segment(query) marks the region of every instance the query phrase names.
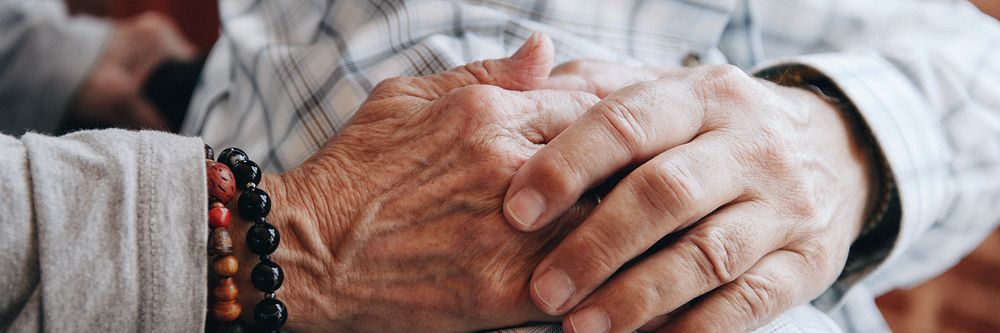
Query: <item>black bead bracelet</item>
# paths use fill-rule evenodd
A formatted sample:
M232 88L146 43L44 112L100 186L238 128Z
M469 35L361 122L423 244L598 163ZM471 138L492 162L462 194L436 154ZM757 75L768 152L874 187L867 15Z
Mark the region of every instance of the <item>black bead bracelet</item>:
M255 323L254 331L275 332L287 322L289 309L276 296L275 292L280 288L284 280L284 272L280 265L271 260L271 255L277 248L280 242L280 235L277 229L266 220L272 206L270 198L264 190L257 187L262 177L261 169L256 163L250 160L245 152L237 148L227 148L218 155L217 161L227 165L232 172L236 181L236 187L242 190L236 202L237 211L244 219L254 221L254 225L249 228L246 237L247 247L255 254L259 256L259 262L252 270L250 279L253 286L264 293L264 299L255 306L253 316Z

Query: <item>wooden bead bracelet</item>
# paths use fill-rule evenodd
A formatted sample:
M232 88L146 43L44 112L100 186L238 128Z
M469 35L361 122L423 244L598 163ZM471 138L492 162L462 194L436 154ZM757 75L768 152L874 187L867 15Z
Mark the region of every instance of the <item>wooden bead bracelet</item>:
M227 148L220 153L217 161L213 160L214 152L206 143L205 147L207 180L209 199L208 223L210 230L208 252L211 259L211 270L214 276L210 288L209 312L216 327L224 331L239 331L237 320L242 310L236 299L238 290L232 278L238 270L238 262L233 253L233 244L227 228L231 220L231 213L226 206L236 195L237 189L242 190L235 204L241 217L254 222L246 234L247 247L259 257L260 261L251 272L250 280L253 286L264 293L264 299L255 306L253 331L276 332L288 319L288 310L284 303L277 299L275 292L282 286L285 271L279 265L271 260L270 256L277 248L280 242L280 235L275 227L267 222L266 217L270 211L271 203L268 193L257 187L263 175L258 165L249 159L246 153L237 148Z

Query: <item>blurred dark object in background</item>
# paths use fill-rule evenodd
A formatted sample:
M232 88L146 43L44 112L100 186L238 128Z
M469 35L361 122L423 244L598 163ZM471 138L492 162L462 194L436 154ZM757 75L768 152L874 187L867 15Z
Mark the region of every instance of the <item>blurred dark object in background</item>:
M82 13L98 16L117 18L127 18L146 11L155 11L166 15L175 21L187 38L197 46L200 54L206 54L218 38L220 25L218 10L218 4L216 0L65 0L71 14Z
M142 89L144 95L157 109L165 118L172 133L178 131L185 117L190 100L206 58L202 57L192 61L187 62L171 61L163 64L153 72Z

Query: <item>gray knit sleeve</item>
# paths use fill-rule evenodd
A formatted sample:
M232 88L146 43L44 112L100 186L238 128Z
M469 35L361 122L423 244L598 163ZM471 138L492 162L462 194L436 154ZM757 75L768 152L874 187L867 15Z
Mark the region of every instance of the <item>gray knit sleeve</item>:
M187 332L203 330L206 298L206 184L201 140L152 131L101 130L78 132L60 137L51 137L30 133L17 140L10 137L0 137L0 207L5 213L0 215L0 250L4 251L5 269L0 269L0 282L6 291L0 294L0 331L107 332Z

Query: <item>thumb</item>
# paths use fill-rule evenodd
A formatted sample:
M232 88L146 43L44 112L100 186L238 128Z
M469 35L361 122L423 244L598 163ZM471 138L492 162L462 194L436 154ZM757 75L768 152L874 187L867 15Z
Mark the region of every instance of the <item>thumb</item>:
M426 76L402 80L389 80L382 88L390 91L377 92L378 96L408 95L429 100L434 100L446 94L450 91L464 86L480 84L492 85L511 90L531 90L541 88L546 82L554 64L554 48L551 39L544 34L535 32L525 42L511 57L505 58L479 61L464 65L449 71ZM414 83L422 89L414 89Z

